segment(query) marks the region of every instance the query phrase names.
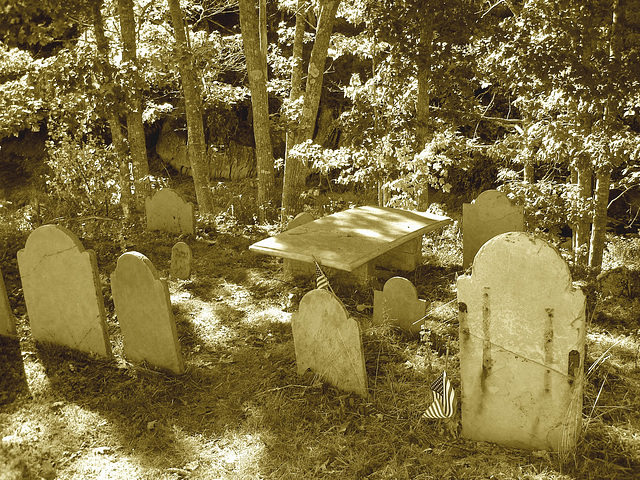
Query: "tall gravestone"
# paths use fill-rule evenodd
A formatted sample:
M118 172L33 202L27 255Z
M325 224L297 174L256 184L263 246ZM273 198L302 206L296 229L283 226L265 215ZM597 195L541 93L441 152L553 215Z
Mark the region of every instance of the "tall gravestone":
M522 206L513 205L505 194L496 190L488 190L481 193L472 204L463 204L463 218L462 222L463 234L463 269L470 266L477 252L484 243L495 236L507 232L524 231L524 215Z
M350 318L344 306L334 294L325 289L316 289L309 292L301 299L298 312L292 316L292 325L298 373L300 376L310 369L326 381L343 390L356 393L362 396L367 397L367 381L360 326L354 319Z
M0 271L0 335L7 336L15 336L17 333L15 323L15 319L9 303L7 292L1 270Z
M411 281L403 277L391 277L385 284L382 291L374 290L374 305L372 323L375 325L386 323L396 324L404 330L415 334L419 333L423 324L426 311L426 301L418 298L417 292L415 287Z
M190 246L183 242L178 242L172 247L170 275L172 278L185 280L190 278L191 274L192 260L192 250Z
M30 234L23 249L17 255L25 301L30 322L32 337L37 341L48 342L103 356L111 356L111 350L106 327L104 303L99 279L95 253L90 250L85 250L79 239L69 230L57 225L45 225L39 227Z
M159 277L158 272L148 258L137 252L127 252L119 257L115 271L111 274L111 285L116 315L122 331L125 356L133 363L145 363L154 368L179 374L184 372L184 365L180 350L175 322L172 311L167 283Z
M194 205L183 198L179 193L172 189L168 188L163 188L150 197L145 200L146 217L148 230L157 230L175 234L182 234L193 235L195 232L195 214Z
M462 435L473 440L494 442L517 448L566 452L575 446L580 429L583 389L585 342L585 297L582 291L573 288L568 267L555 248L544 241L520 232L501 234L488 241L478 252L473 263L472 275L458 278L460 362L462 394Z

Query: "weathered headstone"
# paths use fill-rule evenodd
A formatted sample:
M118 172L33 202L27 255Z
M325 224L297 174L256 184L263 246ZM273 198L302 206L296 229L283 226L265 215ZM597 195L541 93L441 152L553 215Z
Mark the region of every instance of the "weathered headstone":
M192 250L190 246L183 242L178 242L172 248L171 260L170 277L185 280L190 278L192 263Z
M417 292L415 287L411 281L403 277L392 277L385 284L382 291L374 290L374 305L372 323L376 325L387 323L398 325L404 330L416 334L420 332L426 311L426 301L418 298Z
M180 351L175 322L172 312L167 282L159 278L158 273L148 258L137 252L127 252L119 257L115 271L111 274L111 286L116 314L123 334L124 354L133 363L146 363L151 367L180 374L184 372L183 360Z
M145 200L147 227L148 230L157 230L175 234L184 234L193 235L195 232L195 214L194 205L183 198L179 193L172 189L168 188L163 188L150 197Z
M283 269L285 273L295 276L307 276L312 275L315 271L315 265L307 262L285 258L283 261ZM288 223L286 230L290 230L301 225L314 221L315 219L311 213L307 212L301 212Z
M298 374L303 375L309 368L322 378L342 390L353 392L365 397L367 396L367 380L360 328L358 323L349 316L344 306L334 294L327 290L316 289L307 293L300 302L299 311L292 316L292 325Z
M504 193L494 190L488 190L481 193L472 204L463 204L463 218L462 222L463 234L463 268L470 267L477 252L484 243L495 236L507 232L524 231L524 219L523 208L512 204Z
M10 306L2 273L0 269L0 335L9 336L13 336L17 335L14 316Z
M95 253L90 250L85 250L79 239L69 230L57 225L44 225L36 229L29 235L24 249L20 250L17 255L26 306L30 322L32 337L37 341L47 342L103 356L111 356L111 350L106 327L104 303L99 279Z
M472 275L460 277L457 282L458 300L460 309L459 328L463 435L473 440L494 442L517 448L566 452L575 446L580 427L582 406L585 345L585 297L582 291L573 288L569 269L557 250L546 242L521 232L512 232L499 235L488 241L478 252L473 263Z

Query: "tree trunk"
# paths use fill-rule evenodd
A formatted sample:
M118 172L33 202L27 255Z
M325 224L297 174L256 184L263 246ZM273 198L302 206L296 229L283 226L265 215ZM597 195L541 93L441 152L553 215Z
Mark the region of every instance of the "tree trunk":
M273 153L270 134L269 114L268 107L267 79L263 68L266 63L266 58L261 55L259 25L256 9L255 0L240 0L239 4L241 28L250 86L253 118L253 128L256 147L256 157L257 161L259 221L263 223L273 219L275 212L275 181Z
M104 32L104 25L101 10L102 0L94 0L91 6L99 69L102 76L102 88L105 93L105 100L107 120L110 128L113 146L119 166L119 180L121 192L120 204L125 218L130 217L131 199L131 184L129 172L129 155L122 131L118 113L119 98L114 92L114 84L112 68L109 62L109 44Z
M432 61L433 37L433 31L428 12L421 26L420 35L419 53L418 72L417 76L418 82L418 89L416 105L416 139L419 151L425 148L426 143L430 141L432 132L429 126L429 108L430 98L429 91ZM423 211L427 209L430 203L430 187L427 182L418 193L417 205L417 209Z
M320 13L317 24L316 35L309 63L302 114L295 143L301 143L313 138L316 120L322 89L324 68L336 13L340 0L322 0L320 7ZM283 217L293 216L301 211L303 204L302 195L305 185L307 169L299 160L288 157L285 167L282 204L283 204Z
M168 0L173 25L176 44L176 51L185 103L187 123L188 147L187 152L190 164L200 214L209 215L214 214L212 196L209 184L209 173L206 158L206 147L203 122L201 94L198 89L193 68L191 51L188 44L179 0Z
M607 222L607 211L611 178L611 169L608 167L601 167L596 174L595 204L590 244L589 259L589 266L597 271L601 269L605 241L605 237Z
M149 171L146 147L146 143L142 115L141 81L136 50L136 24L133 7L133 0L118 0L118 9L123 46L123 62L128 72L129 81L126 98L127 109L126 113L129 145L133 169L135 192L135 199L137 207L142 210L144 206L144 201L150 192Z
M586 265L589 252L589 245L591 233L591 224L586 218L583 221L579 221L574 227L574 262ZM582 161L577 168L578 197L580 201L583 205L592 194L592 169L587 161Z

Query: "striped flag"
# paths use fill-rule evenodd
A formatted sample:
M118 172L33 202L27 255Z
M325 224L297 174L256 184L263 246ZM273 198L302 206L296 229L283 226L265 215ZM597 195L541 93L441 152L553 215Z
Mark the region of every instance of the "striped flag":
M425 418L438 419L449 418L455 413L455 392L452 387L450 382L447 377L446 372L443 371L441 375L431 384L431 389L433 393L433 401L424 414Z
M316 269L316 289L322 289L331 290L331 288L328 279L322 270L317 262L314 257L314 261Z

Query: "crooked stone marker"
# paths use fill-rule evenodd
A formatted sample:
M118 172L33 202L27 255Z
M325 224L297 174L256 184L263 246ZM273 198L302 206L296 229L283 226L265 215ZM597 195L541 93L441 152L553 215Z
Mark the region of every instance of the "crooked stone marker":
M283 269L286 274L297 276L309 276L315 274L315 265L310 263L297 260L284 258L283 261ZM292 219L287 226L285 230L289 230L313 221L315 220L314 216L308 212L301 212Z
M340 389L367 397L367 380L360 328L359 324L349 316L344 306L334 294L327 290L316 289L307 293L300 302L299 311L292 316L292 325L298 374L302 376L309 368L322 378Z
M116 314L123 334L124 354L133 363L145 363L154 368L179 374L184 372L184 365L180 350L175 322L171 308L170 297L166 281L160 279L157 271L149 259L139 252L127 252L119 257L116 268L111 276L111 286Z
M157 230L175 234L184 234L193 235L195 232L195 214L194 205L183 198L179 193L172 189L168 188L163 188L150 197L145 200L147 227L148 230Z
M79 239L70 230L57 225L44 225L36 229L29 235L24 249L20 250L17 255L26 306L30 322L32 337L37 341L47 342L103 356L112 356L106 327L104 303L101 291L95 254L92 250L85 250Z
M463 234L463 269L469 267L472 263L475 255L482 245L490 239L497 235L508 232L524 231L524 219L523 208L512 204L505 194L496 190L488 190L483 192L470 204L463 204L463 218L462 222Z
M7 336L13 336L17 335L15 323L15 318L11 309L4 281L1 270L0 271L0 335Z
M374 290L374 305L372 323L375 325L386 323L397 325L406 331L416 334L420 332L426 311L426 301L418 298L417 292L415 287L411 281L403 277L392 277L385 284L382 291Z
M190 246L183 242L178 242L173 246L171 256L171 261L170 276L173 278L185 280L190 278L192 265L192 250Z
M566 452L575 446L580 427L582 406L585 345L585 297L582 291L573 288L569 269L557 250L544 241L519 231L496 236L485 244L476 255L471 276L463 276L458 279L460 362L462 394L462 421L463 435L472 440L494 442L517 448Z

